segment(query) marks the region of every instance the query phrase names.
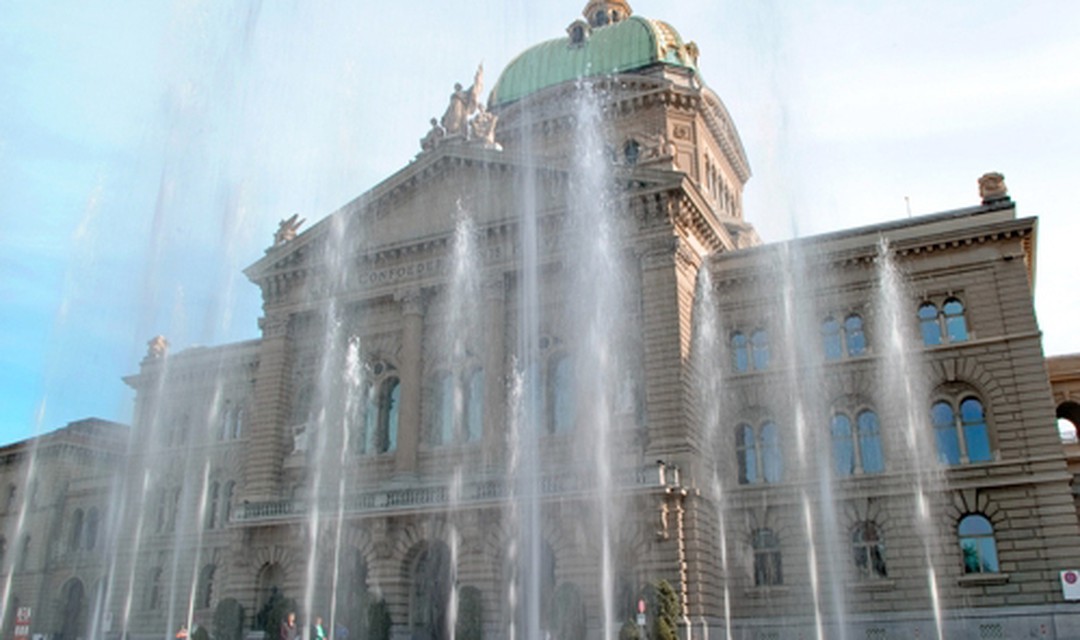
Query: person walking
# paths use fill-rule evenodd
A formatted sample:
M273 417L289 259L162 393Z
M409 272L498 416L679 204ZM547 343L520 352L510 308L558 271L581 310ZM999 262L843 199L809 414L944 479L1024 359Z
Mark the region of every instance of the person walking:
M299 640L299 631L296 622L296 613L290 610L287 614L280 628L280 640Z

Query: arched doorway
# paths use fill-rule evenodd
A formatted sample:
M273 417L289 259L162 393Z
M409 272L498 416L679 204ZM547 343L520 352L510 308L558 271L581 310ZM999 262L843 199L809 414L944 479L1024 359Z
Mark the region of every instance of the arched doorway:
M451 559L449 550L443 541L435 541L426 544L416 556L411 567L410 625L413 630L413 638L420 640L446 640L452 636L448 627L449 620L448 611L452 586L451 581Z
M66 583L61 591L61 609L60 614L61 630L56 639L60 640L76 640L84 636L86 617L86 600L84 586L80 580L73 578Z

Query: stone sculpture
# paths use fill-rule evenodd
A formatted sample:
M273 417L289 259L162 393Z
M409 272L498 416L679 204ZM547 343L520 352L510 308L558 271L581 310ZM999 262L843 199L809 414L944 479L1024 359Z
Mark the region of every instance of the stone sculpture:
M438 119L433 117L430 121L432 127L426 135L421 140L421 146L423 151L430 151L437 147L440 142L445 138L446 132L440 124Z
M480 98L483 87L483 65L479 65L472 86L465 90L460 83L455 83L448 106L441 119L432 118L430 131L420 140L422 152L432 151L444 144L468 144L501 151L501 146L495 140L495 132L498 116L486 110Z
M502 148L495 140L495 129L498 117L484 108L483 104L479 104L477 113L473 117L470 122L471 132L470 140L471 140L487 148Z
M280 246L292 240L297 236L298 230L307 219L299 219L299 214L295 214L289 218L279 222L279 228L274 237L274 247Z
M159 359L164 357L167 353L169 345L168 341L161 335L157 335L151 339L148 343L147 357L153 359Z
M479 103L479 96L483 88L483 66L480 64L474 77L474 84L468 89L463 89L461 83L455 83L454 90L450 98L450 102L441 120L441 124L447 136L466 136L468 132L468 121L471 114L476 110Z
M995 201L1008 199L1008 191L1004 181L1003 174L996 172L990 172L981 176L978 181L980 196L984 204Z

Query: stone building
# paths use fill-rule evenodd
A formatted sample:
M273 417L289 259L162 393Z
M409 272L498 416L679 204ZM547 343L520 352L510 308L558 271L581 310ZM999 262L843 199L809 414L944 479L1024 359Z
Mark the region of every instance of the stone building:
M434 118L415 161L301 233L299 215L283 221L270 249L244 272L264 294L259 338L248 342L172 353L159 337L129 382L136 392L132 453L126 461L116 568L103 604L115 630L157 636L189 621L208 627L225 604L243 607L243 628L274 628L277 602L291 598L302 615L345 621L356 637L373 637L375 619L388 620L394 638L447 638L456 618L458 637L597 638L616 634L644 597L651 621L659 579L673 586L685 636L759 638L851 637L1076 637L1080 616L1063 595L1061 572L1080 566L1080 538L1069 463L1055 426L1055 407L1033 308L1036 221L1019 217L999 175L985 175L975 207L777 244L763 244L743 214L742 191L751 171L734 123L697 69L697 47L663 21L636 16L625 1L591 1L562 37L531 47L508 65L482 103L482 69L467 89L458 85L442 118Z
M5 637L13 637L16 610L29 606L33 632L69 640L86 635L97 597L106 581L110 552L109 518L116 510L109 497L115 494L115 469L122 464L127 453L129 429L124 425L97 419L84 419L44 435L0 448L0 487L4 487L0 536L0 574L7 603L3 620Z

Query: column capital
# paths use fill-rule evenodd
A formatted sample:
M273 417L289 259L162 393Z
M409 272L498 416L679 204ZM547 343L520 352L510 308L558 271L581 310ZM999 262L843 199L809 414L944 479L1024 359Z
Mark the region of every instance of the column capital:
M395 301L400 303L404 315L418 315L422 316L424 313L424 305L426 301L426 297L423 290L419 288L411 288L395 293L394 297Z

